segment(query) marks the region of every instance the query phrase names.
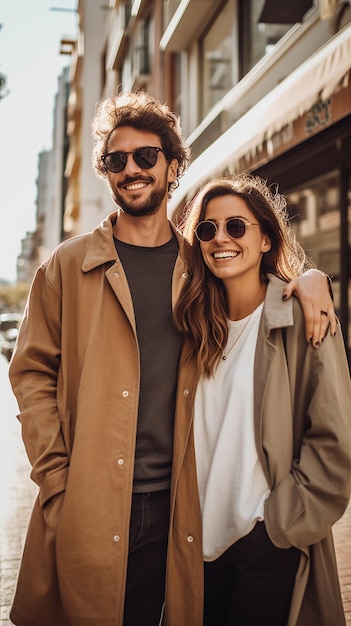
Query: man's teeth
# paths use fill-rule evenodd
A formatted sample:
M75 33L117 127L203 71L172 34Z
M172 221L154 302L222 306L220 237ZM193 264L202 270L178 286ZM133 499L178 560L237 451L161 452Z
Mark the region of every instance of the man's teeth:
M222 252L217 252L213 255L215 259L228 258L235 258L238 254L238 252L230 251L224 251Z
M143 188L148 184L144 182L138 182L140 183L135 183L127 185L126 184L126 189L129 190L135 190Z

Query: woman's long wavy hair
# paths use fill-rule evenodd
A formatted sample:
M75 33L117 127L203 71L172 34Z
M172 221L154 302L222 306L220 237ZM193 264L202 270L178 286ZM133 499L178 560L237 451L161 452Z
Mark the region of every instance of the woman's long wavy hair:
M271 244L271 249L263 255L261 263L261 281L267 283L269 274L275 275L286 281L296 278L306 269L314 266L296 239L290 226L285 197L277 192L277 187L273 192L261 178L247 174L243 174L232 177L219 178L205 184L186 205L179 225L187 242L186 251L190 274L190 282L182 292L174 312L175 325L185 335L185 353L187 357L196 357L199 373L207 378L212 376L221 358L228 335L228 309L225 289L222 281L213 275L204 262L199 242L195 235L195 228L204 218L207 205L214 198L229 195L238 196L244 200L260 226L261 232L269 237Z

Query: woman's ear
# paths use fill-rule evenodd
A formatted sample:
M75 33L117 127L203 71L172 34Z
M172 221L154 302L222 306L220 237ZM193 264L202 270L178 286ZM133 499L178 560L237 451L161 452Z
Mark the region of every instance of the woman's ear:
M269 251L271 248L271 241L268 235L263 235L261 251L264 253Z

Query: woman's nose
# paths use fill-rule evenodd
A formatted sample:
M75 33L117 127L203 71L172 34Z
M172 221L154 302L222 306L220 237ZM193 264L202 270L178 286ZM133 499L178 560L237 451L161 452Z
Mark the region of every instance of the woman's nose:
M215 236L215 240L220 241L226 241L230 240L230 238L228 234L226 226L226 222L218 222L216 231Z

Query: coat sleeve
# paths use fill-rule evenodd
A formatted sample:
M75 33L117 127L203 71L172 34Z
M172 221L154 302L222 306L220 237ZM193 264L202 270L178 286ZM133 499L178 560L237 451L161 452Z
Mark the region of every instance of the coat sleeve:
M315 349L300 341L296 335L296 329L288 332L286 349L291 389L294 437L294 456L290 473L274 486L265 506L265 521L268 534L275 545L282 548L293 546L302 549L319 541L328 535L332 526L343 514L349 501L351 485L351 392L350 377L342 335L339 326L335 338L328 333L320 348Z
M29 460L32 466L31 478L39 485L39 500L42 507L51 497L65 490L68 467L68 456L61 429L57 404L57 394L61 357L61 309L60 280L54 281L48 278L48 265L55 266L55 261L52 259L39 268L33 281L21 324L16 347L9 368L10 381L20 409L18 416L22 426L22 436Z

